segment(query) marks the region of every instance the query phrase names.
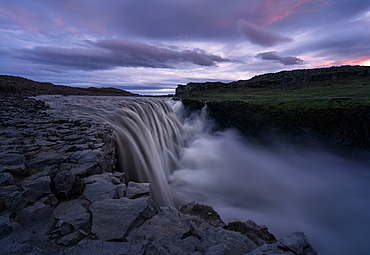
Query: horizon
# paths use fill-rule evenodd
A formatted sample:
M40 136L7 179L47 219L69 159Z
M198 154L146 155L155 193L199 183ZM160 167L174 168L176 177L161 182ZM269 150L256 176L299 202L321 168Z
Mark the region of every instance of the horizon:
M169 0L111 1L70 0L45 3L40 0L29 2L18 0L5 0L0 3L0 68L5 75L20 76L31 80L75 87L112 87L143 95L161 95L174 94L178 84L186 84L190 82L229 82L249 79L256 75L301 69L324 68L333 66L352 65L370 66L370 36L368 32L370 21L370 2L365 0L348 1L344 0L290 0L286 1L272 0L255 1L249 0L233 0L226 3L221 1L199 1L174 2Z
M139 94L137 95L144 96L172 96L176 95L176 91L177 86L182 85L186 85L190 83L195 83L220 82L225 83L234 82L238 82L236 81L225 81L227 82L221 81L206 81L208 80L200 82L194 81L183 84L177 84L174 90L174 94L169 93L165 94L166 93L160 94ZM303 70L307 70L318 69L316 68L309 68L305 69L304 68L300 69L282 70L281 70L271 73L267 73L257 74L250 78L244 80L250 80L255 77L258 76L262 76L267 74L271 74L283 72L287 72ZM343 67L347 66L352 67L357 67L355 66L361 67L365 67L365 65L341 65L343 66L338 66L320 67L319 69L323 68L328 68ZM98 87L90 86L86 85L85 87L72 86L70 87L83 88L115 88L117 87ZM28 79L36 82L45 83L49 83L51 82L45 81L39 81L30 79L26 77L18 76L13 76ZM54 85L63 86L67 86L69 85L61 84L56 84L52 83ZM1 75L7 76L7 74L0 74ZM121 89L130 92L132 92L124 89ZM120 88L116 88L118 89L120 89Z

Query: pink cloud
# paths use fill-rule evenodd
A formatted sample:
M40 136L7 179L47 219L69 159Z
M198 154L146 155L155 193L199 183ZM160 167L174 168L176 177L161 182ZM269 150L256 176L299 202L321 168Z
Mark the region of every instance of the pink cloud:
M238 30L252 43L258 45L266 47L271 47L281 43L293 41L292 40L291 38L284 37L277 33L276 32L267 30L254 24L244 20L239 20L237 23Z
M21 6L17 5L13 5L7 10L2 6L0 6L0 15L2 15L4 19L5 18L11 19L14 23L14 21L19 25L26 28L29 32L33 33L37 33L39 31L38 27L34 24L33 20L35 20L34 14L30 12L26 9Z

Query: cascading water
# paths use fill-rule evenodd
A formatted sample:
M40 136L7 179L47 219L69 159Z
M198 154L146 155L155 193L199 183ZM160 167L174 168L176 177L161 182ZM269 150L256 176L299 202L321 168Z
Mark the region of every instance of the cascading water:
M62 114L67 117L93 119L107 123L114 129L117 135L117 169L126 173L126 181L150 182L154 197L159 204L169 206L175 205L174 204L168 182L169 177L178 166L178 154L184 143L182 126L169 104L162 100L114 97L86 97L73 96L69 97L55 97L48 102L51 106L54 114ZM46 100L51 97L39 96L40 99Z
M339 157L318 149L314 151L285 145L267 148L249 144L236 131L212 132L212 122L206 117L206 108L199 112L186 115L182 103L155 99L104 97L66 97L46 96L41 98L50 104L54 113L76 118L88 118L109 123L118 135L119 149L118 164L130 180L150 182L156 200L163 205L174 205L195 201L213 206L221 215L224 220L235 218L244 220L251 219L260 224L266 224L272 232L279 238L297 231L303 231L320 254L366 254L370 248L368 241L370 221L370 161L364 162Z

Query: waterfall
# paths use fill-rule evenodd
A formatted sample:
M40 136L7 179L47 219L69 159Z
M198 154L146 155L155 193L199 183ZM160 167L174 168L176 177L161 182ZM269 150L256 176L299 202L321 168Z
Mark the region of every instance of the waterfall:
M303 231L320 254L365 254L370 248L368 242L370 219L370 163L337 156L318 148L314 150L283 144L268 148L251 144L242 137L235 130L217 131L213 130L213 122L207 118L207 109L192 113L186 113L181 102L150 98L62 96L39 97L53 107L49 112L75 118L87 118L110 124L117 134L118 142L118 169L126 173L127 181L150 182L155 199L162 205L170 206L193 201L213 206L224 220L236 218L243 220L251 219L260 224L266 224L273 233L279 238L297 231Z
M169 177L178 166L178 155L185 141L184 136L183 127L169 103L165 100L150 98L94 97L73 96L67 97L62 97L54 96L50 101L51 96L40 96L39 98L48 102L51 106L53 114L61 114L67 117L92 119L107 123L113 128L117 135L117 170L125 173L127 182L131 181L142 182L150 182L153 195L155 199L160 205L173 206L174 204L168 181Z
M123 107L112 116L105 116L109 123L117 134L118 150L117 154L118 164L118 169L125 172L127 181L133 180L139 182L150 182L154 197L159 204L168 206L173 205L171 193L169 189L168 180L170 175L177 166L177 156L183 144L183 135L182 128L178 120L169 105L163 101L159 100L148 100L144 101L132 101L129 106Z

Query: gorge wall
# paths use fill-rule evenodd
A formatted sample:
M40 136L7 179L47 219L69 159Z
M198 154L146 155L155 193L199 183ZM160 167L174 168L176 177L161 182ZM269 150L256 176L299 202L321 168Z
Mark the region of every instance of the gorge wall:
M51 114L50 108L42 101L20 96L0 96L0 122L0 254L87 254L215 254L273 254L317 254L310 244L306 236L301 232L296 232L277 241L264 225L258 225L250 220L246 222L235 222L227 226L211 207L192 203L185 205L178 209L174 207L161 207L153 197L152 185L148 183L127 182L127 174L116 167L117 147L120 137L120 132L114 131L109 125L83 118L68 118ZM161 119L169 118L165 110L171 111L169 106L162 111ZM173 131L173 126L167 126L166 129L157 131ZM148 101L147 107L157 107ZM130 118L126 115L125 122L129 122ZM90 98L82 98L86 103ZM133 149L124 143L128 150ZM133 133L137 134L139 130L135 129ZM137 108L138 113L144 108ZM166 142L167 138L158 142Z
M185 85L179 85L176 89L176 96L183 98L192 98L192 92L220 88L231 88L229 89L246 86L251 88L266 87L272 85L283 85L284 87L295 88L301 83L313 81L332 80L339 79L351 75L356 75L370 77L370 67L366 66L341 66L339 67L322 68L312 69L302 69L290 71L283 71L275 73L272 73L255 76L248 80L241 80L228 83L218 82L212 82L198 83L192 82Z

